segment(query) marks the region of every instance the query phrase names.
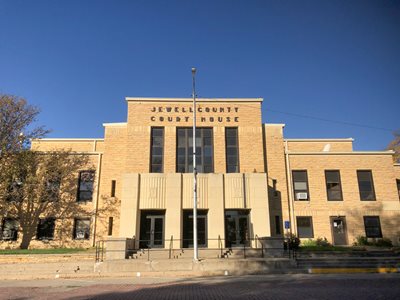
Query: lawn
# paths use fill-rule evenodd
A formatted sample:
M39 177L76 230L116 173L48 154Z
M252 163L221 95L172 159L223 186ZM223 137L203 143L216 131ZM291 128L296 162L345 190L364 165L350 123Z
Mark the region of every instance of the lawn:
M55 248L53 249L18 249L0 250L0 255L7 255L26 254L26 255L33 254L67 254L83 252L90 252L94 250L91 248L87 249L83 248Z

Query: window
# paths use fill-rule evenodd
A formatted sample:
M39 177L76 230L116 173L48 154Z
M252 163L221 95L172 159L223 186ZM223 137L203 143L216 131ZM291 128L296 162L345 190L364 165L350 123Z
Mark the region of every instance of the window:
M312 217L296 217L297 227L298 237L301 238L314 238L313 231Z
M37 231L37 239L40 240L52 240L54 237L55 222L55 218L48 218L44 219L39 219L39 221Z
M383 236L382 235L379 216L364 216L364 222L366 237L369 238L380 238Z
M112 180L111 183L111 197L115 197L116 184L116 180Z
M400 199L400 179L398 179L396 180L397 184L397 188L399 196Z
M112 236L113 228L113 217L109 217L108 226L108 236Z
M23 200L23 183L22 181L17 179L8 185L7 192L6 201L9 202L19 202Z
M360 195L360 199L364 201L372 201L376 200L375 198L375 194L373 182L372 173L370 170L358 170L357 173L358 182Z
M19 222L17 219L11 218L4 218L2 224L1 230L1 234L0 238L3 240L16 241L18 238L18 234Z
M76 239L81 239L85 240L89 239L90 233L90 219L75 219L74 223L74 227L73 238Z
M305 171L292 171L293 183L295 198L295 200L300 200L305 201L309 200L308 183L307 175L307 171L303 170Z
M238 135L238 128L225 128L226 153L226 172L229 173L238 173L239 171L239 156Z
M47 179L45 185L45 192L42 196L42 200L45 201L57 201L59 197L60 188L61 184L61 176L62 175L58 174L51 178Z
M164 129L163 127L159 128L153 127L151 130L151 151L150 172L153 173L162 173L163 171L163 158L164 136Z
M339 201L343 200L342 193L340 176L340 172L337 170L326 170L325 173L326 184L327 194L327 199L330 201Z
M78 194L77 201L92 201L92 197L94 184L95 171L91 170L87 171L82 171L79 173Z
M277 181L276 179L272 179L273 191L273 193L274 197L278 197L279 195L277 188Z
M213 160L213 139L212 128L196 128L196 167L198 173L211 173L214 171ZM177 151L176 172L181 173L188 173L193 172L193 141L192 128L177 128Z

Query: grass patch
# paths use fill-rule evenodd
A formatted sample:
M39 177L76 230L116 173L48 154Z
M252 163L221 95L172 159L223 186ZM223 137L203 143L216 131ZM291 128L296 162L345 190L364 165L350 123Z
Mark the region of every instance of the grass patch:
M0 250L0 255L6 255L25 254L27 255L32 254L66 254L84 252L89 252L93 249L89 248L90 249L82 248L55 248L53 249L18 249Z

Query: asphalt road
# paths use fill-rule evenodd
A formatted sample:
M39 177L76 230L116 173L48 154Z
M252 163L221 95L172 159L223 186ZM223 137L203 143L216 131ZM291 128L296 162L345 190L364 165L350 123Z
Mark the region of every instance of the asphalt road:
M259 299L333 299L337 300L358 299L400 299L400 274L363 274L341 275L311 275L298 274L294 275L261 275L232 277L186 278L148 278L144 277L122 278L74 279L35 280L27 281L0 281L0 299L140 299Z

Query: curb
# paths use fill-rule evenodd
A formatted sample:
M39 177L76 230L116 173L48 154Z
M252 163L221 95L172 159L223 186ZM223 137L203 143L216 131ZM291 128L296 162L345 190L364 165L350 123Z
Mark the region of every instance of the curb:
M381 267L377 268L312 268L308 269L308 273L311 274L339 274L337 273L344 274L365 273L400 273L400 268L390 268Z

